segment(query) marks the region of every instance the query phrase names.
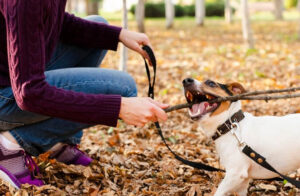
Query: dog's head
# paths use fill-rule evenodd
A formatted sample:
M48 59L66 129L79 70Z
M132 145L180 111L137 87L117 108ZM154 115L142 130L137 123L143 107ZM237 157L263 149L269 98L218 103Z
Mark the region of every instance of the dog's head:
M219 97L223 97L240 94L246 92L242 85L238 83L234 83L224 84L218 83L211 80L207 80L203 82L199 82L198 80L188 78L183 81L184 91L186 99L188 103L193 103L192 107L189 110L189 114L193 120L199 120L200 122L212 120L216 123L224 123L215 121L226 121L230 116L232 112L235 112L241 108L241 105L239 101L235 102L226 101L219 103L209 103L208 101L215 98Z

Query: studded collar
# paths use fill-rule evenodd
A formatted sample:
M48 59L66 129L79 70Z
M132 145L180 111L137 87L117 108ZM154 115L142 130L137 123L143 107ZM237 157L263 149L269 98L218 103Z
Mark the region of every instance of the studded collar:
M233 127L233 123L237 123L243 120L245 117L242 110L240 110L234 114L224 123L218 127L216 132L212 137L213 140L215 140L219 138L221 136L229 132Z

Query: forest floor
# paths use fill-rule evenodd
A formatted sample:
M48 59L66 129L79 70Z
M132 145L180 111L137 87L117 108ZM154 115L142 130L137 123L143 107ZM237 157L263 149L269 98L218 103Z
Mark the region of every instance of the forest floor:
M158 62L158 74L155 92L157 100L173 105L185 102L181 81L188 76L202 80L208 78L223 83L234 81L240 82L248 90L280 89L293 86L300 86L300 41L297 42L298 22L294 21L268 22L257 21L252 25L257 49L247 50L243 43L240 22L229 25L219 20L212 20L207 22L204 27L196 27L193 21L178 20L172 30L165 30L163 21L147 21L147 31L152 43ZM120 121L117 128L98 126L86 130L80 147L95 159L91 167L69 166L47 159L47 154L39 157L38 162L42 172L42 178L47 185L39 188L28 186L24 186L21 190L17 191L4 185L0 185L0 194L13 195L103 195L108 196L121 195L125 196L142 195L158 195L162 196L173 195L199 196L212 194L224 176L222 173L214 173L201 171L182 164L176 160L163 144L156 131L150 123L143 128L137 128L127 125ZM190 160L201 161L216 167L220 167L214 144L210 138L206 138L198 124L189 118L185 109L168 114L170 119L161 125L169 143L175 151ZM277 116L300 112L300 99L292 99L266 102L262 101L243 101L243 110L258 116L265 115L273 115ZM249 195L300 195L300 191L294 188L288 183L256 180L252 182L249 188ZM148 88L143 59L137 54L129 52L128 71L136 80L140 96L146 96ZM109 52L101 67L117 69L119 62L119 53ZM290 175L300 177L300 169ZM134 23L130 23L131 29L135 29ZM289 149L282 149L283 153Z

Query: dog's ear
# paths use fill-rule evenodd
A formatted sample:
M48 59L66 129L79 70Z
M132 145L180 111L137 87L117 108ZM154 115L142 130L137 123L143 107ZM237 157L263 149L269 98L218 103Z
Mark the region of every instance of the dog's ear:
M231 83L227 85L229 90L235 95L245 93L247 92L244 88L240 83L234 82L235 83Z

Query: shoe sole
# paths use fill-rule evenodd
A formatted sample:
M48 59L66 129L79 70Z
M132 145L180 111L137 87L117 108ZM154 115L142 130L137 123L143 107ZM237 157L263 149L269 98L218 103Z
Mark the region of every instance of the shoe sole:
M15 177L15 176L12 175L8 170L1 166L0 167L0 177L2 180L7 182L15 188L18 189L20 189L21 185Z

